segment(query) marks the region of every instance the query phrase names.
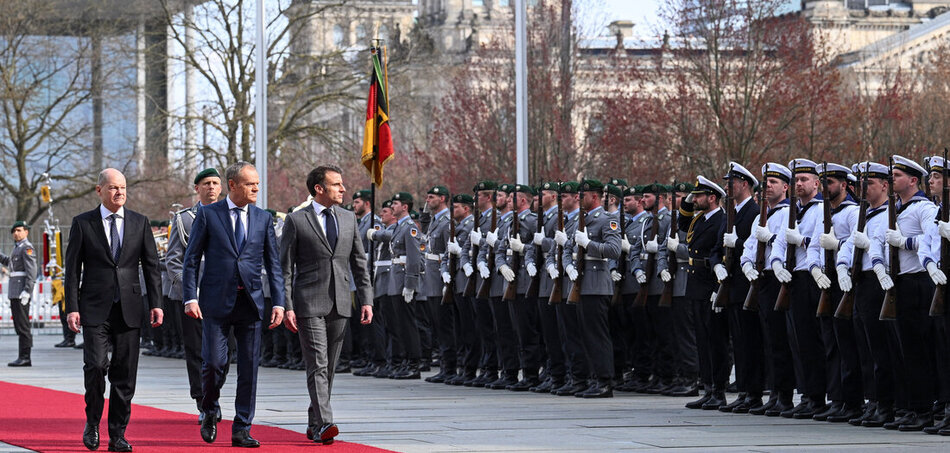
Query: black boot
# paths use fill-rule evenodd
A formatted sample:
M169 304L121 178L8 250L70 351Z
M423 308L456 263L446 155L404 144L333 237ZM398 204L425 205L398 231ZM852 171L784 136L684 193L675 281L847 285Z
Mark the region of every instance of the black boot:
M867 427L883 427L885 424L893 422L895 418L895 412L892 406L888 405L886 406L879 403L877 408L872 416L869 417L862 422L862 426Z
M714 391L711 398L707 402L703 404L701 408L704 410L716 410L723 406L727 403L725 392L721 391Z
M868 419L874 416L875 412L877 411L878 405L877 401L869 401L865 406L860 416L848 420L848 423L853 426L862 426L863 422Z
M706 404L713 396L713 391L706 391L706 393L699 399L688 403L684 406L689 409L702 409L704 404Z
M735 408L739 407L747 399L748 393L742 392L738 394L736 399L732 403L724 404L717 409L722 412L729 412L729 413L733 412Z
M864 413L859 405L844 403L836 414L828 416L826 420L831 423L841 423L848 422L853 419L861 416Z
M844 407L844 403L839 401L833 401L831 405L828 405L826 409L813 415L813 419L817 421L826 421L829 417L837 414Z

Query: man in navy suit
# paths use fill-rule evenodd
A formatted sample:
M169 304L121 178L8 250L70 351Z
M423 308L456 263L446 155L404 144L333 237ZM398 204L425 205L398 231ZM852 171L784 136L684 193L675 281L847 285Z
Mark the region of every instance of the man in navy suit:
M183 261L183 280L184 312L190 317L202 320L204 334L202 345L202 393L201 409L206 415L202 421L200 432L204 442L213 443L216 437L216 418L213 414L224 382L228 353L227 337L233 331L237 341L237 361L238 375L235 402L236 414L232 429L232 446L253 448L260 445L249 433L255 407L257 373L261 340L261 324L264 317L262 270L266 270L273 306L268 327L272 329L282 323L284 308L284 285L272 216L255 205L260 182L258 172L248 162L237 162L226 169L226 176L229 192L226 199L203 207L198 210ZM197 275L202 256L207 260L202 274L199 299Z

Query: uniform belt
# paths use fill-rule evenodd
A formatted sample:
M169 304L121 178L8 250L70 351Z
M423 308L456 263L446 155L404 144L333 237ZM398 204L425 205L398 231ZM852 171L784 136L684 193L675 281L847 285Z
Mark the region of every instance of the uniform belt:
M11 272L10 277L28 277L27 272L23 271L13 271L15 272Z
M584 256L586 257L584 257L586 261L593 261L606 262L609 261L605 258L598 258L587 255ZM577 254L573 252L572 256L575 261L577 258Z
M428 260L438 261L441 261L442 257L442 254L425 253L425 258Z
M392 258L392 264L400 264L405 265L407 257L405 256L401 256L397 257Z
M374 263L376 267L387 266L389 266L393 264L392 260L379 260Z
M700 266L708 268L709 267L709 263L707 258L692 258L691 256L688 260L688 264L691 266Z

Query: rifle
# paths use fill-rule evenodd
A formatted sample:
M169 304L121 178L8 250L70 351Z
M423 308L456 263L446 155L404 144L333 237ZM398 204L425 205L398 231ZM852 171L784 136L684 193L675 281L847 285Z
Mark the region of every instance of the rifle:
M941 219L944 223L950 221L950 184L948 184L948 173L947 163L948 151L945 147L942 174ZM946 285L937 285L935 291L929 312L930 316L937 317L945 315L946 291ZM950 265L950 242L945 238L941 238L940 253L940 266L945 274L948 272L948 265Z
M749 311L759 311L759 295L761 276L765 268L765 255L767 244L757 240L756 249L756 256L754 266L760 277L750 282L750 287L743 305L743 309ZM767 228L768 212L768 207L765 195L765 187L767 184L768 172L768 164L766 164L766 175L760 188L758 200L760 209L758 226L761 228Z
M538 297L541 277L541 273L544 272L544 261L541 246L536 246L535 261L535 267L537 271L534 277L531 278L526 293L526 300L534 299ZM539 191L537 206L537 218L536 233L543 233L543 214L542 199L543 197Z
M622 293L627 271L627 253L622 250L617 262L617 271L621 276L621 280L614 282L613 296L611 300L611 305L618 305L622 303L623 297ZM622 199L618 201L620 205L618 210L620 227L621 238L626 238L626 216L623 207L623 201ZM620 186L622 195L626 190L626 186ZM605 194L606 192L606 185L605 187Z
M889 245L890 272L889 273L895 281L895 286L885 292L884 300L880 313L879 320L896 320L896 299L897 295L896 278L900 273L899 248ZM891 157L888 181L888 228L893 230L897 228L897 199L893 187L893 157Z
M675 276L678 270L678 263L675 251L667 250L668 261L668 265L667 269L671 276L671 280L664 283L664 288L658 303L658 307L670 307L672 302L675 280ZM674 189L671 193L671 223L669 237L678 237L679 228L678 227L678 201Z
M642 284L633 305L634 308L645 307L649 293L649 287L656 272L656 253L649 253L644 271L646 276L646 283ZM650 212L652 216L652 220L650 238L657 238L659 230L659 221L657 217L658 207L658 197L651 208Z
M508 248L511 253L511 267L515 274L515 279L510 282L506 282L506 287L503 296L503 301L514 301L517 299L518 277L522 263L520 254ZM517 209L517 191L514 196L515 205L513 212L512 226L509 230L509 239L513 237L521 239L520 232L520 221L517 212L514 211Z
M574 260L574 266L577 272L577 277L574 282L568 297L567 302L573 304L579 303L581 299L581 288L584 276L586 261L586 249L582 247L576 246L576 256ZM579 211L576 231L581 231L586 230L586 211L583 200L584 196L584 185L582 181L578 189L579 197Z
M475 296L476 290L476 275L473 273L468 280L463 295L466 297L471 297ZM478 228L480 224L480 219L481 211L478 207L478 190L476 185L476 190L474 190L475 201L474 218L474 228ZM480 246L473 243L471 252L473 259L477 259L477 257L480 252Z
M556 252L557 272L557 277L553 279L551 293L549 297L549 306L563 302L563 276L564 272L563 261L563 246L555 244L554 252ZM560 188L562 183L559 183L559 188L557 198L557 207L558 231L564 231L564 219Z
M448 267L448 272L450 276L449 282L445 283L443 293L442 304L454 304L454 288L455 276L457 271L458 261L458 257L452 254L449 254ZM454 205L453 198L450 193L449 201L450 240L457 240L456 235L456 222L454 218Z
M488 277L483 280L483 283L476 296L477 299L488 299L490 296L490 291L494 272L490 271ZM492 205L492 214L490 227L490 231L497 231L497 188L492 194L491 207ZM489 246L487 256L487 264L491 270L495 262L495 252L494 247Z
M796 192L793 184L790 184L788 193L789 205L789 211L787 228L795 228L797 224L798 209ZM778 294L774 308L775 311L788 311L790 304L790 287L789 283L782 283ZM785 269L792 273L796 265L796 247L786 243L786 252ZM793 161L791 172L794 178L797 162Z
M828 185L827 170L827 162L823 162L824 170L821 177L823 204L823 231L826 235L831 232L833 226L832 221L830 192ZM815 316L829 316L833 314L831 288L821 290L819 302ZM837 281L835 266L835 255L834 251L828 250L824 250L824 272L832 282Z
M734 167L730 165L727 181L725 205L727 218L726 232L731 234L735 225L735 201L732 188L732 172ZM715 307L726 308L729 304L731 289L731 276L727 276L720 284L714 302ZM728 271L731 267L733 250L724 248L723 264Z
M851 281L852 279L852 287L851 291L845 292L842 297L835 312L834 316L839 319L851 320L854 309L854 287L858 286L863 267L863 261L865 250L855 247L853 251L852 270ZM869 203L866 197L867 186L868 184L866 172L862 177L862 183L860 187L860 199L858 220L856 228L857 231L864 231L866 227L867 217L867 212L869 208Z

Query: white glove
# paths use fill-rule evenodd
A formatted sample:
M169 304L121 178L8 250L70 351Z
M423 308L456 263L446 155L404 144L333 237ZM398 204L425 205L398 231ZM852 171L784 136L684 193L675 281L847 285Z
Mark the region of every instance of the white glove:
M637 269L634 272L636 279L639 284L644 284L647 282L647 278L645 273L643 270Z
M585 230L579 230L575 232L574 239L576 244L586 249L591 241L587 233L585 228Z
M519 253L523 252L524 248L524 243L516 236L509 239L509 248L515 252Z
M618 282L622 279L622 275L618 272L615 270L611 270L610 274L611 278L614 282Z
M851 291L852 287L852 279L848 272L848 267L840 263L836 268L839 287L843 292L847 292Z
M779 261L772 262L772 269L774 272L776 279L781 283L787 283L791 281L792 277L790 272L784 268L783 264Z
M473 246L479 246L481 243L482 238L482 234L479 228L475 228L470 234L470 241Z
M657 253L659 248L658 241L658 237L654 236L653 238L644 245L644 250L648 253L653 253L653 254Z
M750 282L755 280L760 276L754 265L750 262L746 262L746 263L742 265L742 270L745 276Z
M927 266L927 270L931 278L936 285L945 285L947 282L947 278L944 272L938 267L936 263L930 261Z
M728 232L723 235L723 243L724 247L731 248L735 248L738 240L738 237L735 231L735 227L733 227L732 231Z
M836 237L833 227L830 232L821 234L819 240L819 244L823 249L831 251L837 251L839 246L839 242Z
M463 272L466 277L470 277L473 274L474 270L471 264L469 263L465 263L462 268Z
M626 237L623 237L621 241L621 246L622 252L627 253L629 253L631 246L630 242L628 241Z
M479 272L482 279L487 279L490 275L490 271L486 263L482 262L477 263L477 268Z
M667 249L674 252L678 249L679 241L678 237L674 236L669 236L667 239Z
M404 299L405 302L408 303L412 302L414 297L415 291L410 289L404 288L402 291L402 295Z
M883 290L886 291L893 288L894 284L892 279L887 273L883 264L879 263L873 266L873 270L877 277Z
M896 230L888 229L885 235L886 241L890 246L906 249L907 242L906 238L901 233L899 229Z
M796 246L801 246L804 241L804 236L802 236L797 227L793 228L786 228L786 241L788 244L792 244Z
M728 272L723 264L716 264L713 269L716 276L719 281L722 281L728 278Z
M526 264L526 271L529 277L535 277L537 274L537 269L536 265L532 262L530 262Z
M864 249L868 249L870 246L870 242L869 238L865 232L861 231L855 231L852 235L853 239L853 243L856 248Z
M684 199L685 203L692 203L694 199L694 195L693 193L689 193Z
M486 236L486 243L487 243L489 247L494 247L497 242L498 239L497 230L493 231L489 231Z
M576 269L573 265L569 265L565 267L565 273L571 281L575 281L578 277L578 273Z
M543 232L541 233L536 232L535 234L534 232L532 243L537 246L541 246L543 242L543 240L545 236Z
M950 223L941 221L938 221L938 231L940 236L946 239L950 240Z
M559 246L563 246L567 243L568 238L565 232L563 231L559 230L555 233L554 240Z
M664 283L668 283L672 280L672 276L668 270L664 269L660 271L660 275L661 279Z
M552 280L558 278L559 274L557 267L553 264L549 264L548 266L547 264L546 270Z
M367 240L372 241L373 239L374 233L375 235L376 229L374 228L369 228L366 233L366 236Z
M763 227L756 224L754 228L753 234L759 242L767 243L771 240L773 235L767 227Z
M453 255L460 256L462 251L461 247L458 244L455 240L452 240L447 243L446 247L446 251L451 254Z
M817 285L821 290L825 290L831 287L831 283L829 277L825 274L821 268L817 267L813 267L811 270L811 274Z
M499 271L506 281L510 283L515 280L515 272L511 268L511 267L506 264L500 267Z
M28 304L31 298L31 294L25 291L20 291L22 292L19 294L20 302L23 306L24 305Z
M442 272L441 275L442 279L445 284L450 284L451 282L451 275L447 272Z

